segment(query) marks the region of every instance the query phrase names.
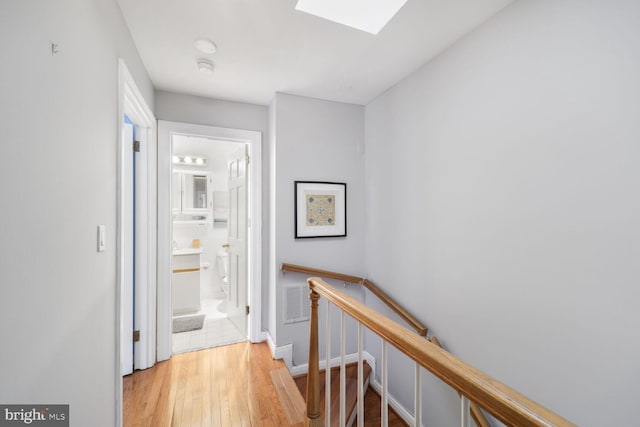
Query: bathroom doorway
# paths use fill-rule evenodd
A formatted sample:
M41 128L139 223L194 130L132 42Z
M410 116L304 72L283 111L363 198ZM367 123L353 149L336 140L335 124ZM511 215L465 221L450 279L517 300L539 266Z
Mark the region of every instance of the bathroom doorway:
M191 135L174 135L172 139L172 179L171 183L173 230L172 239L172 266L171 285L172 307L172 354L182 353L245 341L247 337L245 308L248 304L246 297L247 282L246 221L248 212L246 181L247 143L221 140Z
M257 132L172 122L158 121L158 187L167 189L158 193L158 244L159 248L158 269L158 315L157 360L166 360L173 354L248 340L254 342L262 340L260 320L261 284L261 134Z

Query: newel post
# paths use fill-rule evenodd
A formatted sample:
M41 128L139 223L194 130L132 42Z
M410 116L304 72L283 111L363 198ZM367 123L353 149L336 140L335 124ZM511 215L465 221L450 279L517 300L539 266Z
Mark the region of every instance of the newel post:
M307 407L307 425L311 427L320 427L323 425L320 412L320 394L319 371L318 327L318 302L320 295L311 289L309 296L311 302L310 325L309 348L308 364L306 401Z

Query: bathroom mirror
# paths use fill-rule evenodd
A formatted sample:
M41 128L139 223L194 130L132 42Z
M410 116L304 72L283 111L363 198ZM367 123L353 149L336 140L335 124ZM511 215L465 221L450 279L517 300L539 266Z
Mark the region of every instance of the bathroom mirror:
M210 204L209 186L211 179L210 174L203 172L174 170L172 184L172 209L174 216L174 220L182 222L191 220L200 222L208 220L210 208Z
M191 174L183 173L183 186L184 190L183 195L183 204L182 211L190 211L207 210L208 206L208 197L207 193L209 177L207 175L195 174Z

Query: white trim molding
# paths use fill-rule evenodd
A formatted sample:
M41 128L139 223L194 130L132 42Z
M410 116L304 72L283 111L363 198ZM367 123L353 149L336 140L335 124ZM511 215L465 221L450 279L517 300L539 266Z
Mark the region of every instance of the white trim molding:
M397 413L408 425L415 425L415 420L414 415L409 411L396 399L391 394L387 392L388 403ZM375 377L375 375L371 375L370 381L370 385L380 396L382 392L382 387Z
M229 141L247 143L250 157L249 169L249 255L250 265L249 288L249 298L250 311L248 329L248 339L252 342L263 341L261 322L262 260L262 136L261 132L168 121L158 120L158 188L169 189L171 185L172 147L171 135L187 135ZM171 339L171 272L172 234L171 195L169 190L158 192L158 293L157 297L158 315L157 360L166 360L172 356Z
M289 369L292 376L296 376L306 374L308 371L308 364L303 364L292 366ZM363 358L371 367L373 373L375 372L376 364L375 358L371 354L364 350L362 353ZM354 363L358 361L358 353L345 354L345 364ZM340 357L335 357L330 360L330 368L340 366ZM326 359L324 359L319 361L319 366L321 370L326 368Z
M276 346L270 333L266 331L263 334L271 352L273 359L282 359L291 372L292 367L293 345L289 344L283 346L277 347Z
M145 240L136 244L136 251L140 251L145 255L136 258L137 281L136 290L136 326L141 332L140 341L135 344L135 369L142 369L152 366L155 362L155 349L156 325L155 321L156 285L156 242L155 238L156 210L156 196L157 192L155 160L156 150L156 119L138 88L123 59L119 58L118 63L118 109L117 124L118 128L117 201L116 261L117 284L116 289L116 362L115 371L116 393L116 426L122 426L122 362L121 358L122 328L123 247L123 221L125 209L133 209L132 204L124 201L124 166L122 162L122 155L132 148L123 146L122 133L125 113L136 125L136 131L140 136L140 142L144 147L145 157L141 159L142 174L140 182L145 197L138 200L145 204L139 207L146 211L146 229L140 234Z

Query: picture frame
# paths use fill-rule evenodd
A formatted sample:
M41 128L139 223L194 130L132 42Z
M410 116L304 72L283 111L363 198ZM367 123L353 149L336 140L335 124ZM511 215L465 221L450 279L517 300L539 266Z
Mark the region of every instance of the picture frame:
M310 181L295 181L295 239L310 238L335 237L347 237L347 184L336 182Z

